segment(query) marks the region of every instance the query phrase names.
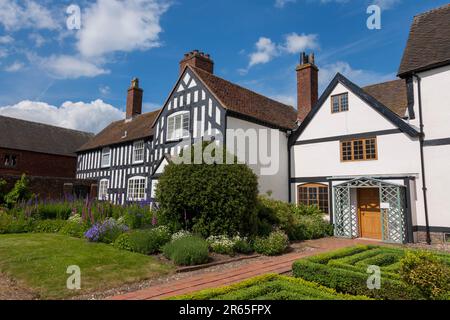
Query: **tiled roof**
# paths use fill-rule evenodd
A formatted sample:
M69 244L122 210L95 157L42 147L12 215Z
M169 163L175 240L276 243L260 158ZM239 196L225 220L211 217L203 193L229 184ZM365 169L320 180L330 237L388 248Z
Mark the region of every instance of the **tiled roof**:
M401 77L402 76L414 71L419 71L429 69L433 67L450 63L450 3L444 6L424 13L416 16L415 17L411 27L409 37L398 73Z
M259 94L235 84L214 75L199 68L188 66L198 76L217 98L222 103L224 108L237 113L283 129L294 129L297 118L297 110L291 106L281 103Z
M81 147L78 151L84 151L98 148L110 145L132 141L153 136L153 130L151 126L155 118L159 112L158 110L136 116L130 120L120 120L112 123Z
M44 124L17 119L8 117L0 116L0 147L3 148L20 150L59 155L74 156L78 148L92 138L94 134Z
M406 113L408 104L407 97L407 89L405 80L400 79L367 86L362 89L383 104L400 117L404 117Z

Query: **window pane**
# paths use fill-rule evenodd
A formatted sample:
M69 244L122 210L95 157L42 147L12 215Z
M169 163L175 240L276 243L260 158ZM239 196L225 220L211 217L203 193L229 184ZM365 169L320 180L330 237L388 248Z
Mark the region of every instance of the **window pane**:
M299 204L303 204L308 205L307 188L301 187L299 187L298 190L298 200Z
M363 160L364 158L364 154L363 141L361 140L355 140L357 141L353 141L353 153L354 159L352 160Z
M375 159L377 158L376 153L376 143L375 139L367 139L366 141L365 139L366 155L366 159Z
M352 159L352 143L350 142L342 142L342 160L345 161L351 161Z
M343 94L341 95L340 96L340 111L348 111L348 94Z
M335 96L333 97L332 98L332 112L339 112L339 96Z

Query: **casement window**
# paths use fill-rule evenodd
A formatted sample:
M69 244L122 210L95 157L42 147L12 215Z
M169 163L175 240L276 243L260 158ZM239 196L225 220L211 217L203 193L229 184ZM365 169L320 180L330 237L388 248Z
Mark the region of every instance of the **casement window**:
M17 155L7 154L4 156L3 163L4 167L11 168L15 168L17 165L18 160L18 156Z
M190 121L189 116L189 112L179 112L169 116L167 119L167 140L176 140L188 137L189 135L189 123Z
M140 140L142 141L138 141L134 142L133 147L133 163L142 163L144 160L144 149L145 151L144 145L145 147L144 141Z
M328 186L321 184L304 184L298 186L298 204L310 205L314 205L318 207L323 213L328 213L329 204L328 191Z
M376 138L369 138L367 139L358 139L346 141L341 141L341 161L345 162L352 161L373 160L377 160L377 147Z
M145 200L146 196L145 194L146 182L146 178L144 177L133 177L128 180L127 198L131 201L140 201Z
M110 181L106 179L102 179L99 183L98 194L98 199L101 200L107 200L108 194L109 182Z
M348 93L343 93L345 94L342 94L331 96L331 109L332 113L335 113L347 111L349 110L348 99Z
M102 149L102 156L101 163L102 167L109 167L111 163L111 149L108 147Z

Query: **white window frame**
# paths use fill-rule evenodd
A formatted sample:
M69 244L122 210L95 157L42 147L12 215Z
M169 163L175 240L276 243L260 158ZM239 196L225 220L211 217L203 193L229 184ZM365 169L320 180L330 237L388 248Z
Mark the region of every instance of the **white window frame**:
M167 129L167 141L174 141L189 137L190 119L190 112L188 111L182 111L174 113L167 117L167 123L166 121ZM178 128L177 127L177 118L181 118L180 122L178 123L182 126ZM187 120L187 130L185 130L184 126L184 122L186 118ZM173 127L172 129L170 125L173 118Z
M112 151L110 147L106 147L102 149L102 153L101 164L102 168L110 167L111 165L111 151ZM108 156L108 161L107 164L104 160L104 158L107 154Z
M145 142L142 140L140 140L133 143L133 163L143 163L145 158ZM137 159L136 155L136 151L141 151L142 153L141 155L142 159ZM141 146L143 146L138 149L135 147L140 144Z
M142 176L136 176L129 179L128 178L127 189L127 199L130 201L139 201L146 200L147 195L146 194L147 178ZM141 185L136 185L136 182L143 180L143 186ZM140 187L142 187L142 196L139 196L139 194L135 195L140 191ZM138 187L138 189L135 188Z
M108 198L109 180L107 179L101 179L98 186L98 199L101 200L107 200ZM106 183L106 187L104 186Z

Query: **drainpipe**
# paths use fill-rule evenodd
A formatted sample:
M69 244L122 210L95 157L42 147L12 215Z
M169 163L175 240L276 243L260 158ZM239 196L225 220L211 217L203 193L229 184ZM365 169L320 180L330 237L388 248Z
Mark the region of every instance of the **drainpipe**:
M429 222L428 209L427 194L426 179L425 172L424 149L424 143L425 135L424 130L423 115L422 108L421 85L421 78L417 74L413 73L413 77L417 78L418 86L418 106L419 110L420 132L420 138L419 136L420 147L422 182L422 187L424 202L425 217L426 225L426 240L428 245L431 245L431 240Z

